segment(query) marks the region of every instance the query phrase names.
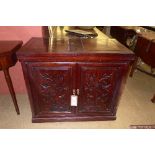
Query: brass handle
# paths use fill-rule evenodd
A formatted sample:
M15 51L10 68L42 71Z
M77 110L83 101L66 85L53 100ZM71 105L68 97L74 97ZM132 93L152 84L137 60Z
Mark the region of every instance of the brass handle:
M75 95L75 89L73 89L73 95Z
M80 93L79 89L77 89L77 95L81 94Z

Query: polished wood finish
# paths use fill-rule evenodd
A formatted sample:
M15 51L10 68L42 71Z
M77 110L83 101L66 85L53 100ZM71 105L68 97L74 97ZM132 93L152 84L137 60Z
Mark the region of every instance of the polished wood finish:
M18 58L22 65L25 80L29 96L32 113L32 122L66 121L103 120L112 120L116 119L116 113L119 100L131 66L134 61L135 57L132 51L131 51L114 39L111 39L96 28L93 31L99 35L93 38L82 38L66 33L64 29L70 29L73 27L58 27L56 32L54 34L53 38L31 38L17 53ZM71 106L71 96L75 93L78 97L78 106Z
M15 65L17 61L17 58L15 53L22 45L22 41L0 41L0 70L3 70L7 84L13 101L17 114L21 114L20 113L17 102L14 90L12 83L11 78L9 74L9 67L11 67Z

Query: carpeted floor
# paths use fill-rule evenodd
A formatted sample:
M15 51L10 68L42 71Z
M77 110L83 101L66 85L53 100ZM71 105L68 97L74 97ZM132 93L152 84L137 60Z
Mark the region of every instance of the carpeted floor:
M17 98L21 113L20 116L16 115L12 101L10 95L0 95L0 128L88 128L124 128L130 128L130 125L146 125L155 124L155 104L153 104L150 100L155 92L155 78L149 76L139 71L138 71L134 74L133 78L128 78L128 80L125 89L121 98L117 113L117 119L114 121L102 121L80 122L63 122L41 123L31 123L31 113L28 99L27 94L17 94Z

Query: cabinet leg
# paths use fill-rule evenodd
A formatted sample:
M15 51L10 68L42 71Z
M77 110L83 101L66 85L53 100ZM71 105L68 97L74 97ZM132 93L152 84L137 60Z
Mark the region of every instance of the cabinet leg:
M4 71L3 69L5 77L9 90L14 104L15 108L16 111L18 115L20 114L19 107L18 106L16 97L13 86L10 75L9 76L9 71L10 70L6 69Z

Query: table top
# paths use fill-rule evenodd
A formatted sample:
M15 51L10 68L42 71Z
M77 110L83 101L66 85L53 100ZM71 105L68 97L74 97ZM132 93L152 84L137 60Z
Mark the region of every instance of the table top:
M16 49L20 47L18 46L21 46L23 42L21 41L0 41L0 56L7 55L5 54L16 52Z
M97 34L97 36L92 38L87 38L79 37L75 35L67 33L65 30L72 29L76 29L73 27L57 27L53 34L53 37L49 38L31 38L17 53L17 55L26 55L24 56L31 54L60 54L64 53L71 54L78 54L78 53L82 54L107 53L132 54L134 53L116 40L112 39L107 36L102 32L96 28L95 28L91 31Z

